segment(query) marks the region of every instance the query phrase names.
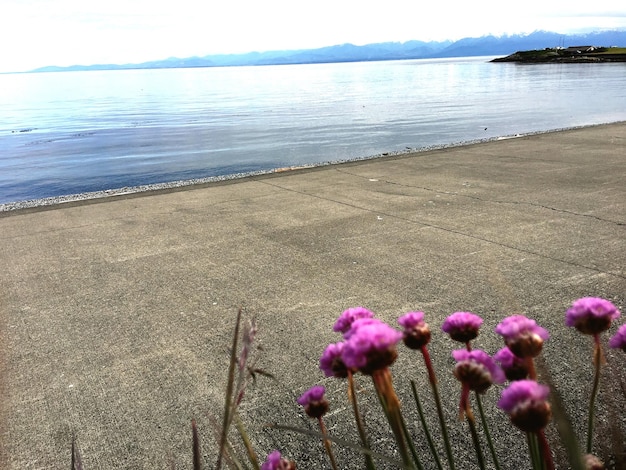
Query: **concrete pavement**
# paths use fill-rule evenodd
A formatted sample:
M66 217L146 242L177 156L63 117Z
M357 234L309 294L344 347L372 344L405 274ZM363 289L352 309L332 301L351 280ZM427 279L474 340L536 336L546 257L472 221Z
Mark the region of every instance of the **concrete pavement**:
M503 316L522 312L552 332L543 356L571 411L576 429L583 437L591 378L591 340L563 326L564 311L574 299L587 295L609 298L623 311L626 306L626 122L353 163L260 176L169 191L131 195L0 214L0 276L1 468L11 469L68 468L71 436L76 435L86 469L167 468L172 459L179 468L190 468L190 419L197 418L208 466L212 468L215 447L210 415L220 416L234 318L239 306L255 319L262 348L257 366L275 375L276 381L261 378L248 391L240 411L261 458L276 447L299 462L298 468L327 468L320 444L295 434L264 428L268 421L310 427L294 399L310 385L326 384L331 401L330 432L356 442L343 381L323 378L317 362L326 344L340 340L331 327L344 308L363 304L394 325L397 317L408 310L424 310L434 331L431 352L440 371L442 388L460 461L456 468L477 468L465 425L455 421L459 387L451 372L450 350L458 347L438 331L445 317L456 310L471 310L486 319L476 346L494 354L502 345L492 330ZM598 402L598 426L605 437L626 430L626 398L619 388L626 378L626 354L608 350L602 393ZM492 429L505 468L527 468L526 454L506 451L512 447L524 448L525 442L495 407L500 387L485 396L486 408L496 417ZM422 400L433 410L421 358L403 349L393 369L399 394L413 423L409 378L423 388ZM390 435L367 379L360 377L360 393L376 450L391 455ZM339 450L340 468L362 468L361 459L352 452ZM600 455L611 442L598 438L597 450ZM420 451L427 448L418 437Z

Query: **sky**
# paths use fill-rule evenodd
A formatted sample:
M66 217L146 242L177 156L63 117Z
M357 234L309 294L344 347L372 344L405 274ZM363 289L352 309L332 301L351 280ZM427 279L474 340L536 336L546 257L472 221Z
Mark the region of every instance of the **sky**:
M359 45L387 41L404 42L410 40L450 40L488 35L521 34L542 30L566 34L606 29L626 29L626 2L622 0L583 1L575 0L527 0L516 6L502 0L460 0L456 2L411 0L235 0L0 0L0 72L19 72L49 65L61 66L112 63L136 63L173 57L185 57L272 50L305 49L348 43Z

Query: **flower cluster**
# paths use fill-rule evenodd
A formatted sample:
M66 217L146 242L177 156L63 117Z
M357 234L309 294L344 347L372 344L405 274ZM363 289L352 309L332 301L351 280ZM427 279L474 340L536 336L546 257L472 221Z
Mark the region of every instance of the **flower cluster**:
M404 328L403 339L405 345L411 349L420 349L429 343L431 338L431 332L429 326L424 321L424 312L409 312L398 318L398 323Z
M449 334L452 339L463 343L467 343L477 337L479 332L479 329L483 322L482 318L470 312L456 312L447 317L442 326L442 331Z
M550 421L552 413L549 401L550 388L538 382L534 364L550 334L532 319L518 314L504 318L495 328L495 332L502 336L505 345L492 357L482 349L472 349L471 342L478 337L484 319L473 313L460 311L449 315L442 324L441 330L449 335L452 340L463 343L465 347L451 352L456 363L453 372L462 385L460 408L461 417L467 416L479 460L482 459L476 432L476 425L470 405L470 392L476 392L476 401L493 385L511 381L502 391L497 406L509 416L511 423L533 438L527 437L533 467L554 468L543 430ZM320 368L326 377L349 378L349 390L364 448L369 449L356 404L352 374L359 372L372 377L374 385L396 440L403 465L409 468L421 468L415 454L411 457L407 445L410 437L404 427L399 400L394 392L389 368L398 357L397 344L402 340L409 349L419 350L424 357L437 407L448 459L451 463L453 458L437 388L437 381L427 347L431 340L431 331L422 311L409 312L397 318L402 331L397 330L375 317L373 312L363 307L345 309L332 328L343 335L343 341L328 344L320 359ZM601 347L598 338L599 333L607 330L620 313L612 303L603 299L587 297L575 301L565 314L565 323L583 333L594 336L597 350ZM324 441L333 469L337 468L321 417L329 410L324 386L313 386L297 399L310 417L318 418ZM270 454L261 469L293 469L296 465L275 451ZM622 325L609 341L610 347L626 351L626 325ZM602 462L591 455L590 436L586 455L581 457L589 468L602 468ZM370 455L366 455L366 468L374 468ZM496 457L490 438L486 432L494 461ZM486 426L481 404L481 423ZM589 427L590 431L593 415L590 409Z
M370 374L375 371L389 366L394 363L398 355L396 345L402 338L402 334L385 323L374 319L356 320L345 336L347 340L343 350L342 359L348 368L356 369L365 374Z
M535 321L522 315L514 315L506 318L498 324L495 331L503 337L506 345L510 349L512 353L519 357L535 357L539 355L542 349L544 341L549 340L549 333L543 328L537 325Z
M616 349L620 349L626 352L626 324L623 324L618 330L612 338L610 339L609 344L610 347Z
M536 374L533 360L541 353L544 342L549 339L549 332L524 315L513 315L502 320L494 330L503 337L506 346L497 352L494 357L500 364L507 378L512 383L502 393L498 406L508 414L512 423L523 431L529 433L541 433L543 429L551 419L551 409L547 397L549 393L549 387L536 382Z
M344 342L339 342L337 343L332 343L327 346L322 355L320 361L320 368L327 377L333 377L344 378L348 376L348 369L343 360L342 355L345 344Z
M508 414L513 424L526 432L537 432L544 428L549 422L551 415L551 410L547 398L549 394L549 388L534 381L530 380L520 380L514 382L502 392L501 398L498 402L498 406Z
M328 410L329 404L324 395L325 393L325 387L319 385L310 388L297 399L297 403L303 406L307 415L313 418L321 418Z
M362 307L356 307L344 311L335 324L333 330L343 333L344 341L329 345L324 352L320 360L320 368L326 376L346 377L349 371L359 371L370 376L375 371L389 366L397 359L397 344L402 338L402 333L394 329L385 323L373 317L374 313Z
M515 355L507 346L499 350L494 356L495 361L499 363L507 379L511 381L520 380L527 378L530 372L529 370L527 361Z
M348 332L351 328L352 324L357 320L367 318L373 318L374 316L373 312L363 307L354 307L346 310L342 313L334 325L333 330L344 334Z
M296 468L295 462L289 460L283 457L279 451L275 450L269 454L265 462L261 465L261 470L295 470Z
M575 301L566 313L566 325L573 327L585 334L595 335L607 330L610 326L612 321L621 315L619 311L610 301L604 299L592 297L586 297Z
M478 349L470 351L463 349L452 351L452 356L457 362L454 370L454 374L457 379L468 386L470 390L480 393L485 393L490 386L495 383L503 383L505 378L503 372L486 352Z

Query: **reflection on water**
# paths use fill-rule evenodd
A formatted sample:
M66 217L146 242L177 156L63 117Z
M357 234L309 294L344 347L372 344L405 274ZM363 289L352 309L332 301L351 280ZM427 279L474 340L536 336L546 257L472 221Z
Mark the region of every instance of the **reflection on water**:
M363 157L384 153L543 130L626 120L626 77L624 64L556 64L528 65L488 63L486 58L471 58L335 64L181 69L103 71L0 75L0 203L66 194Z

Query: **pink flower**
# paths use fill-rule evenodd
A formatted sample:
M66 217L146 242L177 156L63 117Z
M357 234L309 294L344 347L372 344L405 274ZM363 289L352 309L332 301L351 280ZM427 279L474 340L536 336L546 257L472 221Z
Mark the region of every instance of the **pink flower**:
M357 369L364 373L369 375L376 370L382 369L392 364L397 357L396 345L402 338L402 333L392 328L384 322L367 318L354 321L346 336L346 340L342 354L343 361L348 368Z
M307 415L313 418L318 418L324 415L328 410L329 405L324 396L325 392L325 387L320 385L312 387L305 392L297 399L297 403L303 406Z
M337 343L329 344L323 353L320 359L320 368L327 377L332 377L345 378L348 374L348 369L343 361L342 357L341 357L345 343L343 342L339 342Z
M507 379L511 381L525 379L528 377L529 373L525 360L515 355L508 347L504 347L497 352L494 356L494 360L499 363L504 372Z
M615 334L609 341L609 347L617 349L621 349L626 353L626 324L623 324L618 330Z
M353 322L358 319L367 318L372 318L374 315L374 313L367 309L363 307L354 307L346 310L342 313L334 325L333 328L334 331L342 333L346 333L350 328Z
M542 350L543 342L549 338L549 333L543 328L537 325L535 321L522 315L513 315L502 320L497 326L495 331L503 337L506 344L515 355L522 358L527 357L537 357Z
M377 325L384 324L384 322L378 319L374 318L360 318L353 321L351 327L343 334L344 340L349 340L352 335L356 332L358 328L368 325Z
M502 370L498 367L490 356L484 351L476 349L471 351L465 349L453 350L452 355L457 362L454 372L455 376L462 382L468 385L470 389L483 394L493 383L503 383L505 378Z
M398 323L405 328L410 329L420 325L424 322L424 313L420 311L414 312L409 312L405 314L398 319Z
M551 409L547 399L549 392L549 388L534 381L530 380L520 380L511 383L509 387L503 390L501 397L497 405L509 415L512 423L525 432L536 432L544 428L551 418Z
M479 328L483 322L482 318L470 312L455 312L446 318L442 326L442 330L450 335L451 339L461 342L466 343L474 339L478 336Z
M592 335L598 334L606 330L610 327L612 321L620 316L619 310L609 301L601 298L591 297L585 297L575 301L567 311L565 322L567 326L574 327L582 333Z
M280 451L276 450L269 454L266 460L261 467L261 470L295 470L296 467L294 462L282 457Z
M408 312L399 318L398 322L404 329L403 342L404 340L405 345L411 349L420 349L430 342L431 336L431 332L429 326L424 321L424 312Z

